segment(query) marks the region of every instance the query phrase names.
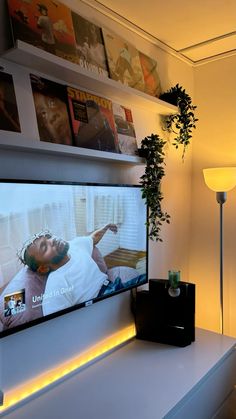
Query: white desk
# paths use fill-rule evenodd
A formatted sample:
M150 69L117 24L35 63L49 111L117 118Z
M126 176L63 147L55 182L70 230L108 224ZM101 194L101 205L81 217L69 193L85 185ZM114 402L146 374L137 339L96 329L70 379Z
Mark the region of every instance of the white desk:
M236 340L222 335L199 329L196 332L196 341L188 347L180 348L138 340L134 340L109 355L70 377L63 382L4 416L9 419L158 419L162 418L189 419L202 419L210 418L229 393L236 382L236 353L235 348Z

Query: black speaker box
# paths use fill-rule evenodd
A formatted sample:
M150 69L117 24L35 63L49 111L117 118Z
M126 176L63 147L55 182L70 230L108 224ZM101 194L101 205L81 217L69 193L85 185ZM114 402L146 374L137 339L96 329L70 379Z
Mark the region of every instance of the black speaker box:
M172 297L169 291L170 286L168 280L158 279L149 279L149 291L140 291L136 293L134 309L137 338L147 340L183 347L188 345L195 340L195 284L183 282L179 282L180 295Z

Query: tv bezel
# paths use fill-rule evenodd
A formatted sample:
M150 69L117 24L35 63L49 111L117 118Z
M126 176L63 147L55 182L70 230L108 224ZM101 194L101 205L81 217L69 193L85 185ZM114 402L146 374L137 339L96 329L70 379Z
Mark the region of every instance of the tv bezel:
M127 287L123 289L118 290L106 295L101 296L72 306L62 310L38 318L11 328L4 330L0 333L0 339L37 325L48 321L72 312L82 308L90 306L96 303L101 301L131 290L148 283L148 259L149 255L148 246L148 229L147 225L148 217L148 208L146 205L146 273L146 281L140 284L135 284ZM17 179L7 178L9 179L0 178L0 183L4 183L29 184L61 185L76 186L90 186L111 187L115 187L136 188L141 190L141 185L137 184L133 184L117 183L114 184L108 183L69 181L51 180Z

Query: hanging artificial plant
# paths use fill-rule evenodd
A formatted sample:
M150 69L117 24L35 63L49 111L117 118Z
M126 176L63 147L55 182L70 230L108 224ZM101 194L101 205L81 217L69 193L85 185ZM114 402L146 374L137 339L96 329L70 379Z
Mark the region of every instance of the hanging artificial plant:
M169 223L170 216L165 212L162 211L161 202L163 198L161 190L161 180L165 174L164 169L164 160L165 154L163 149L166 142L160 138L158 134L152 134L149 136L144 138L141 143L140 155L143 155L146 159L145 173L141 176L142 196L144 198L149 210L147 225L149 229L149 237L151 240L162 241L159 235L163 221Z
M189 145L192 137L192 129L196 129L196 122L199 120L195 117L194 112L197 107L192 104L192 100L188 93L186 93L185 89L178 84L166 92L162 94L159 98L178 107L178 113L169 115L165 118L165 124L164 129L171 133L175 135L173 142L173 144L177 150L179 145L183 145L183 149L182 158L184 161L184 158L187 146Z
M160 234L161 227L163 222L170 223L170 215L162 210L162 203L163 195L161 191L161 181L165 174L164 168L165 162L165 158L164 147L166 143L158 134L152 134L141 141L140 156L145 157L146 161L145 173L141 177L142 195L149 209L147 225L149 229L148 237L152 240L161 241ZM161 99L178 107L179 113L166 116L165 122L165 128L168 132L172 132L176 135L172 144L178 149L179 145L183 145L182 159L184 160L186 149L190 143L192 136L192 129L196 128L197 119L194 114L196 107L192 103L192 99L181 86L177 84L165 93L160 96Z

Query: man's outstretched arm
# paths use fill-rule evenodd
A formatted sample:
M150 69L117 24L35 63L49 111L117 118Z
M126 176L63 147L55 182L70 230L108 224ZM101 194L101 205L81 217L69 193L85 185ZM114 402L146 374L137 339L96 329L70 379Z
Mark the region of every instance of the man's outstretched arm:
M108 229L109 230L113 232L113 233L117 233L118 229L117 225L115 224L110 223L99 229L97 230L92 233L91 236L93 240L93 244L96 245L102 238Z

